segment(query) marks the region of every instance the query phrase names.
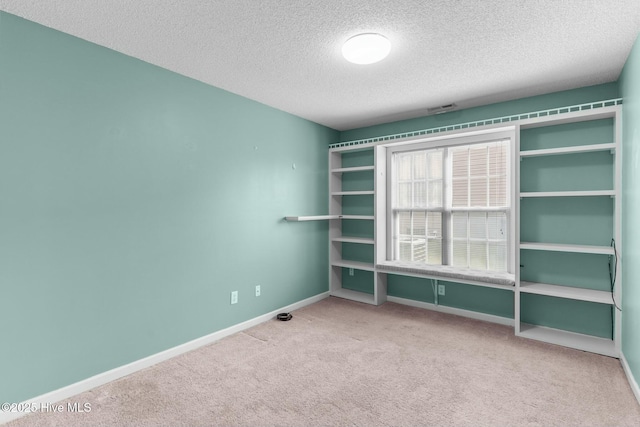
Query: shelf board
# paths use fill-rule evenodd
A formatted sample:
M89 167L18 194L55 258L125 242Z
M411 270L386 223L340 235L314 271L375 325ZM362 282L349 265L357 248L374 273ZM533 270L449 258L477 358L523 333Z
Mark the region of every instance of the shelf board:
M344 173L355 172L366 171L370 170L373 171L375 166L371 165L369 166L348 167L340 168L336 168L331 170L332 173Z
M612 295L611 291L605 291L565 286L549 284L529 282L520 282L520 292L570 299L575 300L586 301L604 304L613 304Z
M355 215L321 215L317 216L288 216L284 217L285 220L291 222L313 221L320 220L346 219L359 220L374 220L375 216Z
M287 216L286 215L285 220L291 222L314 221L319 220L323 220L338 219L340 215L321 215L319 216Z
M372 294L365 293L342 288L332 291L330 291L330 295L341 298L369 304L375 304L374 295Z
M541 192L521 192L520 195L521 198L548 197L582 197L603 196L607 196L614 197L616 194L615 190L596 190L594 191L563 191Z
M332 241L337 242L352 243L365 244L369 244L373 245L374 243L374 239L370 238L360 238L344 236L342 236L338 237L332 238Z
M591 152L616 150L616 143L606 143L604 144L599 144L565 147L546 149L520 151L520 157L527 157L548 156L553 155L574 154Z
M612 357L618 357L614 340L582 334L556 329L521 323L519 336L582 350L600 354Z
M342 219L359 220L373 220L376 218L372 215L337 215L338 219Z
M351 268L358 270L369 271L374 271L375 269L373 264L371 263L357 262L359 261L344 260L340 259L340 260L331 261L331 265L336 267Z
M548 251L566 252L590 254L595 254L614 255L613 247L607 246L581 245L560 244L548 243L541 243L521 242L518 248L522 249Z
M362 195L373 195L375 191L371 190L366 190L368 191L341 191L331 192L332 197L333 196L343 196Z

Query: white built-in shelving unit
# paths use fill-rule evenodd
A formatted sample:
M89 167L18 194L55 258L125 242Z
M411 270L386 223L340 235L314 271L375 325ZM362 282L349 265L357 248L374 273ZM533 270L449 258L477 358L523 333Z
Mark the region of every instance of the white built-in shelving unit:
M375 165L370 164L347 166L343 162L343 155L347 156L362 151L373 153L373 147L363 148L358 147L354 149L329 149L329 212L338 218L331 219L329 228L330 295L361 302L378 305L386 301L386 276L377 273L372 258L366 262L348 259L343 245L356 245L363 249L370 248L369 252L372 253L375 246L375 239L373 231L375 227L375 215L356 215L345 212L345 199L369 196L364 200L371 201L370 212L374 213L373 199L375 195L374 177ZM360 235L356 236L348 234L349 230L345 224L345 220L368 223L371 234L364 236ZM344 189L344 182L355 174L367 176L368 189ZM346 281L350 278L358 280L360 287L364 284L367 289L352 289ZM373 156L363 156L373 161Z
M521 264L523 253L544 255L554 263L556 270L564 268L562 262L555 260L563 256L578 257L597 257L614 263L614 270L619 270L618 262L621 246L620 216L621 208L621 101L613 100L504 117L401 134L333 144L329 150L329 215L286 217L288 221L329 220L329 289L331 295L365 303L378 305L387 301L387 271L375 263L375 259L384 259L386 248L378 243L384 240L383 203L375 203L386 198L385 162L377 159L384 151L382 146L432 134L452 134L471 129L476 130L496 128L507 123L516 127L515 157L520 159L514 166L516 200L514 204L515 235L513 241L516 266ZM615 357L620 355L621 319L619 308L621 300L620 271L615 274L615 283L584 283L579 277L574 280L553 281L521 279L522 271L516 270L514 287L468 281L464 283L514 291L514 323L515 335ZM610 154L610 166L613 176L606 179L610 186L598 184L588 188L593 177L578 178L579 188L565 188L561 185L550 188L521 188L521 182L532 178L521 175L523 162L551 162L556 170L574 156L600 155ZM574 327L531 322L547 313L524 313L542 307L525 301L531 298L554 299L553 304L543 306L542 312L552 311L569 300L580 304L596 304L611 308L612 334L579 332ZM556 143L531 147L523 143L523 134L532 129L545 128L553 136L554 130L569 125L599 120L611 120L613 130L611 138L595 141L590 137L583 143L572 137L565 144L566 128L557 134ZM544 227L550 218L535 218L559 207L563 210L560 216L570 214L583 227L575 241L556 241L554 232L540 231L540 236L553 238L521 242L521 234L533 235L531 231L520 227ZM581 210L583 206L603 207L610 213L604 220L617 246L617 252L602 236L609 237L607 230L596 233L597 238L589 239L590 228L583 225L592 219L589 210ZM369 214L359 209L356 213L349 208L354 200L373 201ZM369 163L342 161L355 153L367 151ZM344 185L353 176L364 176L370 185ZM373 252L371 260L350 259L349 254ZM393 271L391 274L433 278L429 275ZM351 232L363 228L352 224L368 224L369 233ZM368 285L359 280L356 287L350 282L354 277L364 278ZM602 212L597 212L596 223L602 225ZM537 269L543 270L549 265L542 263ZM362 251L343 250L354 246ZM563 184L563 174L557 181Z
M612 290L609 283L602 283L601 289L591 289L578 282L570 284L559 284L539 283L522 280L518 274L515 292L515 333L520 336L616 357L620 354L620 312L615 306L615 302L620 300L619 271ZM543 158L549 156L563 156L569 164L570 157L589 153L610 152L613 188L603 188L555 191L523 191L519 193L520 202L518 208L521 218L526 212L526 208L521 204L523 200L535 198L557 198L566 206L571 206L581 198L611 198L613 205L611 222L613 229L610 237L616 240L617 248L621 247L620 217L621 207L620 193L621 175L620 143L621 137L621 106L610 106L605 108L530 119L520 122L520 134L528 129L544 128L552 137L556 126L606 119L612 121L613 135L614 142L606 141L594 144L559 146L550 148L532 149L521 147L519 154L521 162L533 158ZM528 294L546 297L600 304L611 307L613 330L611 337L604 337L571 331L556 327L529 324L523 320L523 296ZM518 264L522 251L541 251L545 252L593 255L600 255L617 262L618 256L611 245L595 245L570 242L519 242L517 246ZM556 138L562 145L562 138L566 137L567 130L562 130ZM521 165L517 165L518 169L518 184L523 180ZM521 228L530 225L521 223L518 228L518 236L522 232ZM576 213L577 217L591 214L587 211ZM582 234L579 238L584 239L590 237ZM606 263L603 259L602 267L606 269ZM586 175L583 180L590 181Z

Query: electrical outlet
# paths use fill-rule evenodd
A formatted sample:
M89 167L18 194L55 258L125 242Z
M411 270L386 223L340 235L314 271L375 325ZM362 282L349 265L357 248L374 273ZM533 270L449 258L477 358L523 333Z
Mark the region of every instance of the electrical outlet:
M354 270L353 268L349 268L349 276L354 276Z
M445 296L445 285L438 285L438 295L441 296Z
M256 285L255 288L255 296L258 297L261 295L261 287L260 285Z
M238 302L238 291L232 291L231 294L231 304L237 304Z

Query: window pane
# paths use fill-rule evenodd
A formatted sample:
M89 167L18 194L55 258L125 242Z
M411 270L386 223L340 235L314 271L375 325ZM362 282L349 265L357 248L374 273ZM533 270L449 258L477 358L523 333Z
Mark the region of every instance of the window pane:
M468 159L468 151L465 149L452 149L452 176L455 178L468 176L468 168L469 164Z
M426 152L420 152L413 155L413 164L414 164L413 168L414 173L413 174L413 179L426 179L427 175L427 164L426 162L427 156Z
M413 238L413 261L418 262L426 262L426 238Z
M445 257L449 264L461 268L486 269L502 271L507 270L510 197L509 166L509 140L495 142L445 148L400 152L393 155L394 174L392 178L392 199L397 205L393 207L406 212L395 212L394 234L393 239L398 253L394 255L398 260L440 265ZM487 208L498 208L505 211L493 212L481 211ZM448 243L442 240L445 235L449 238ZM428 211L432 209L444 210L440 212ZM442 228L445 224L448 228L444 233ZM450 208L457 208L453 213Z
M464 179L460 179L452 181L452 207L468 207L468 180Z
M412 158L410 154L399 154L396 158L396 175L398 180L411 180L411 162Z
M443 150L433 151L428 153L428 179L443 179L443 168L442 170L443 162L443 153Z
M497 177L493 177L489 178L489 206L498 207L507 206L507 181L506 176L501 176Z
M475 239L486 239L487 235L486 226L486 214L483 212L473 212L469 214L469 234L470 238Z
M428 212L427 217L427 236L431 238L442 238L442 213L438 212Z
M473 269L486 270L487 266L486 242L475 242L471 241L469 246L470 248L470 263L469 267Z
M507 271L507 251L506 244L502 243L488 243L488 265L487 269L495 271Z
M488 238L492 240L497 240L506 241L507 231L507 218L505 213L501 212L492 212L488 214L487 222L488 234Z
M411 233L411 223L410 219L411 215L409 212L401 212L398 214L399 218L398 226L398 231L400 235L410 235Z
M486 207L487 205L488 194L487 193L487 177L481 178L472 178L470 181L470 189L471 201L470 206L475 207Z
M507 153L508 147L507 143L503 142L502 143L491 145L489 148L489 175L506 175L507 169Z
M427 247L428 257L427 262L430 264L442 264L442 241L439 239L428 239L427 243Z
M451 219L452 217L452 238L460 238L467 239L468 235L467 228L468 223L467 218L467 213L453 213Z
M413 235L416 236L422 236L422 237L426 236L426 217L425 212L413 212Z
M441 179L437 181L429 181L428 186L428 206L433 208L438 207L443 207L443 196L442 187L443 183Z
M411 182L406 183L400 183L398 186L398 192L397 207L402 208L407 208L411 207L412 195L411 196L412 186Z
M452 245L452 265L458 267L467 268L468 264L467 255L468 255L467 248L467 240L461 241L457 240L453 240Z
M399 244L399 250L398 259L402 261L411 261L411 243L410 239L402 239Z
M410 207L418 207L423 208L427 207L427 184L424 180L415 182L413 187L414 191L413 205Z
M469 150L469 160L470 176L483 176L483 177L487 175L487 161L488 147L484 146L478 147L471 147Z

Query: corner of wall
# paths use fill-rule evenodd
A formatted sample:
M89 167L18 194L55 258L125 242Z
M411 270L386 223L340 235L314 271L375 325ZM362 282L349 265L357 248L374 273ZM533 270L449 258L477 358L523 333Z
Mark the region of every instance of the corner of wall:
M622 291L623 295L622 306L622 355L621 360L630 384L640 403L640 393L637 380L640 376L640 288L636 285L640 284L640 265L634 261L640 258L640 225L636 219L640 216L640 49L640 35L635 42L623 69L619 80L620 92L623 99L623 168L622 230L624 238L622 244Z

